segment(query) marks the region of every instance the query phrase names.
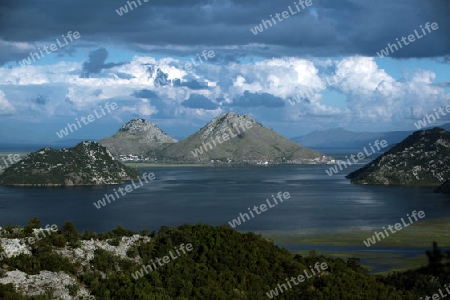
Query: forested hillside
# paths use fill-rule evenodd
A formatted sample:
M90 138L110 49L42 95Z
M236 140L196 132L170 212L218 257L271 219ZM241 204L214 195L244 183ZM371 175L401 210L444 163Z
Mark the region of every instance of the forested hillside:
M296 256L254 233L239 233L225 225L217 227L202 224L181 226L176 228L162 227L158 233L145 231L138 234L120 227L108 233L98 235L88 230L81 236L71 223L66 223L59 232L48 236L27 247L31 250L10 258L2 249L3 256L0 283L17 269L31 276L45 270L67 274L77 282L65 287L74 299L83 299L78 297L80 289L87 290L94 299L244 299L248 300L273 298L281 299L414 299L435 293L449 281L448 265L443 262L449 257L442 254L437 247L428 253L430 267L404 273L396 273L389 276L373 276L359 266L358 259L334 259L314 255L313 250L308 257ZM54 295L58 287L53 285L45 288L46 295L36 296L24 296L26 290L23 283L14 282L16 289L11 285L0 285L0 299L59 299ZM25 242L35 229L40 227L38 219L32 219L25 229L8 225L2 229L1 245L6 245L15 238ZM275 296L269 292L291 279L309 271L318 263L325 263L328 268L294 285ZM180 255L152 271L142 272L142 267L168 255L171 251ZM182 245L192 244L192 250L181 253Z

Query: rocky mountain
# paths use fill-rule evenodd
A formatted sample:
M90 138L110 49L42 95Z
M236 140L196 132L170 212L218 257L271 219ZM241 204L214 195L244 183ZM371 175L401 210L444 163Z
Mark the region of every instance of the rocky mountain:
M135 119L128 122L121 127L116 134L111 137L100 140L99 144L107 148L111 153L117 157L121 155L142 155L150 151L162 149L169 144L178 142L177 141L163 132L160 128L144 119Z
M161 162L174 163L172 162L205 163L241 163L260 164L283 163L316 163L325 162L328 158L321 153L310 149L304 148L280 135L274 131L265 127L248 116L229 112L217 117L194 134L183 140L166 148L157 159Z
M125 166L114 158L106 148L94 142L82 142L72 148L57 150L50 148L44 148L36 152L30 153L19 162L6 169L0 176L0 184L7 185L67 186L82 185L101 185L118 184L122 183L126 180L136 179L140 176L139 172L131 168Z
M346 177L350 179L352 183L368 184L389 185L424 186L436 186L450 178L450 132L441 128L435 128L424 131L422 130L415 132L404 140L396 145L387 152L362 168L351 173Z

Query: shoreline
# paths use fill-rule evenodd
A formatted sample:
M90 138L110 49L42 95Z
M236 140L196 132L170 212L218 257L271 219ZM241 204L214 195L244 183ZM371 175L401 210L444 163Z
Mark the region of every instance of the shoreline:
M302 230L257 230L252 232L262 235L266 239L271 240L280 247L284 247L293 254L306 255L313 249L319 255L324 255L328 257L342 258L359 257L363 266L369 269L371 274L384 274L394 271L402 271L422 266L427 262L425 251L432 248L432 243L436 241L441 249L450 250L450 216L432 219L422 220L409 227L402 230L394 236L386 238L367 248L363 243L374 231L380 230L381 226L372 226L366 229L350 228L343 227L327 231L318 229Z

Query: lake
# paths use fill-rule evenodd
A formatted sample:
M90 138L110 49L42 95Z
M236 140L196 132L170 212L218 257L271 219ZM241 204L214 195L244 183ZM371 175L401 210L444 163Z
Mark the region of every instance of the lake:
M30 188L0 187L0 208L1 224L25 225L29 219L35 216L41 219L41 225L56 223L60 227L68 220L72 221L79 230L89 229L98 232L110 231L120 225L126 228L138 231L145 229L158 231L161 226L175 226L187 223L205 223L213 225L227 224L241 213L248 213L248 209L263 204L268 199L273 203L271 195L280 192L289 192L291 198L267 210L236 227L240 231L287 231L305 234L323 233L372 228L379 229L383 226L396 223L414 210L426 212L426 219L447 217L450 205L448 196L433 193L431 188L390 187L359 185L350 184L345 175L363 165L352 166L332 176L328 176L325 171L332 165L298 165L293 166L243 167L222 167L218 168L196 167L177 167L143 168L140 172L153 172L157 178L102 208L98 209L92 204L103 198L105 193L112 194L115 187L53 188Z

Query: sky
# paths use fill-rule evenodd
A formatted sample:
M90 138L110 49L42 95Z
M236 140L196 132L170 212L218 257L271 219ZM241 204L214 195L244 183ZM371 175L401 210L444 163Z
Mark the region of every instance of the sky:
M134 1L106 0L87 1L83 0L0 0L0 140L5 143L53 143L67 139L100 139L112 135L125 123L135 118L143 118L155 124L172 137L182 139L198 130L218 115L229 111L249 115L257 121L289 138L304 135L313 131L340 127L354 131L372 131L415 130L414 123L450 103L450 0L310 0L294 1L276 0L139 0ZM450 122L449 114L429 125L438 125ZM66 127L67 135L61 133ZM73 124L70 131L67 123Z

